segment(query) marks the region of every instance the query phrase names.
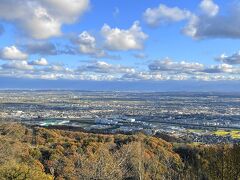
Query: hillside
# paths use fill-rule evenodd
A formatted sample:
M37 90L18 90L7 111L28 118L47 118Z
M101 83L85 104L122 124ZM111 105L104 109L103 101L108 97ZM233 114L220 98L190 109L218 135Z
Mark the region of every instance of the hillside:
M32 128L26 127L19 124L0 124L0 179L59 179L142 179L219 179L223 176L223 179L236 179L240 177L240 148L238 145L234 146L228 145L222 147L214 145L210 146L177 144L173 145L159 138L141 134L131 135L105 135L49 129L36 127Z

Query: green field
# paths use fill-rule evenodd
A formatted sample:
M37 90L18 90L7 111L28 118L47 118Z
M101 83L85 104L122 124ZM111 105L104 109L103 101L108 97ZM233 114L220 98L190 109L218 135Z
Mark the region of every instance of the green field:
M226 136L230 135L232 138L236 139L240 139L240 130L219 130L215 131L212 133L218 136Z

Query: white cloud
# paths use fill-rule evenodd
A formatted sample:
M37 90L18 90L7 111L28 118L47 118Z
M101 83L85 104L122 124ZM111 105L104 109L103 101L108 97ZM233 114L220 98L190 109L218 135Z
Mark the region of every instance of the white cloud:
M103 36L105 39L106 47L111 50L120 50L124 51L129 50L136 50L143 49L144 45L144 42L148 37L142 30L140 26L138 21L135 21L132 26L128 29L111 28L111 27L106 24L103 26L101 32Z
M4 69L8 69L21 70L32 70L34 69L33 66L30 65L26 62L28 61L13 61L13 62L5 64L2 65L3 70Z
M195 39L214 38L240 38L240 29L235 27L240 27L240 5L239 3L234 6L231 6L231 7L226 14L222 14L218 13L219 10L218 5L214 4L211 5L207 4L211 1L207 0L205 0L199 5L204 4L205 4L205 6L209 5L208 8L202 9L205 13L202 15L193 15L189 20L188 24L184 27L183 32L187 35Z
M193 80L204 81L239 81L240 79L240 77L239 76L229 75L216 75L202 74L204 75L199 75L195 76L192 78Z
M106 62L102 61L97 61L83 66L80 66L78 69L79 72L86 72L103 73L115 74L124 73L132 73L136 70L130 67L126 67L121 65L116 65L110 64Z
M80 52L88 54L95 53L96 49L96 42L95 37L91 36L87 31L85 31L81 33L78 37L79 46Z
M217 65L213 65L203 70L205 71L202 72L209 73L227 73L232 74L239 73L240 71L239 71L240 69L238 68L233 67L232 65L226 64L221 64Z
M75 47L73 48L77 50L76 51L82 54L86 54L92 57L93 58L103 58L114 59L118 59L122 58L118 55L112 55L107 52L104 48L104 47L99 46L96 39L93 35L86 31L83 31L81 34L80 33L76 39L75 37L71 39L72 41L77 47Z
M64 24L69 24L75 22L83 12L85 12L89 4L89 0L60 0L62 1L54 0L20 0L22 1L14 0L2 0L0 3L0 18L17 24L21 28L32 37L38 39L43 39L48 38L53 36L57 36L61 35L61 26Z
M58 53L58 51L55 45L56 44L50 43L52 42L38 41L33 41L22 45L21 46L27 53L32 54L49 55L57 55Z
M92 55L96 57L103 57L107 54L103 51L105 50L102 50L98 48L97 48L96 44L96 40L94 36L93 36L89 33L87 31L83 31L78 37L76 41L77 45L78 43L80 53Z
M226 13L219 13L220 9L218 5L212 0L202 0L199 5L200 9L200 13L195 13L185 9L181 9L178 7L169 7L165 5L161 4L155 8L148 8L144 13L144 18L147 24L153 26L157 26L165 23L172 22L176 22L180 21L187 20L187 24L185 26L182 30L184 34L191 37L195 39L214 38L240 38L240 28L235 28L240 26L240 3L236 2L228 9L227 9Z
M58 19L59 19L64 22L68 23L72 23L76 21L79 17L81 15L88 9L89 5L89 0L48 0L40 0L43 6L47 8L49 13L51 14Z
M222 64L206 66L202 64L195 62L190 63L184 61L180 62L176 62L168 59L167 60L161 61L155 61L149 64L150 75L154 75L156 73L161 73L161 74L164 78L169 77L169 79L175 79L175 78L179 80L182 78L187 79L202 79L200 78L207 80L207 79L212 80L217 80L217 78L215 77L219 77L218 81L219 80L223 80L226 78L231 76L234 79L238 78L239 80L240 67L235 67L231 65L227 64ZM175 75L180 75L178 76Z
M232 80L240 80L240 67L227 64L223 64L211 65L207 66L196 62L179 61L181 62L171 60L168 58L164 60L160 61L153 61L148 65L148 69L143 67L139 68L135 68L118 64L113 64L103 61L95 61L85 64L83 64L77 68L72 69L62 64L49 64L46 59L42 58L41 59L34 61L28 63L27 61L12 61L6 64L0 65L0 76L15 77L19 77L39 79L50 79L54 80L59 79L90 80L103 81L101 80L112 81L136 81L140 80L149 81L176 80L200 80L209 81Z
M33 65L44 66L48 65L48 61L44 58L40 58L39 60L36 60L29 63L29 64Z
M13 46L8 46L10 47L4 47L1 51L1 53L0 58L4 60L27 60L28 56L27 54L20 51L17 47Z
M228 56L224 54L223 54L216 58L216 60L222 62L222 63L231 64L233 65L240 64L240 52L238 52L233 54L229 56Z
M32 37L39 39L43 39L48 38L52 36L57 36L61 35L61 22L54 17L49 14L46 8L38 7L36 8L35 8L33 13L33 17L31 21L26 21L25 19L24 29L25 27L29 34L30 33Z
M64 65L53 65L55 64L51 65L44 69L44 71L49 72L57 72L68 73L72 71L72 70L68 68L63 66Z
M189 20L187 25L182 29L184 30L182 30L185 35L190 36L194 38L195 38L196 35L198 30L197 26L198 26L199 21L199 17L195 15L192 15L192 16Z
M150 80L154 81L171 80L184 80L191 79L191 77L185 74L169 74L157 72L134 72L136 73L132 73L124 74L121 79L124 80L132 80L130 81L142 80L146 81Z
M219 10L219 6L212 1L214 0L202 0L202 1L199 6L205 15L206 14L208 16L212 16L212 17L218 14Z
M147 70L141 70L119 65L110 64L106 62L102 61L98 61L83 65L76 69L70 69L62 65L50 65L45 68L41 67L35 68L27 63L26 61L13 61L7 64L3 64L0 68L0 76L17 77L21 77L39 79L50 79L54 80L59 79L89 80L93 80L100 81L104 80L107 81L137 81L141 80L148 81L176 80L180 81L183 80L195 80L210 81L233 80L240 80L240 68L232 66L227 64L211 65L207 67L203 67L199 63L193 62L193 63L169 61L159 63L163 66L159 69Z
M125 80L129 80L133 81L140 80L166 80L166 76L165 78L162 74L158 73L157 75L156 73L154 74L150 72L136 72L134 73L127 73L122 76L122 79Z
M154 8L148 8L144 13L144 19L146 22L148 24L152 26L158 26L158 25L170 22L175 22L184 20L190 18L192 15L193 14L189 11L184 9L184 10L181 9L177 7L169 7L165 5L161 4L158 7Z
M187 62L183 61L179 62L175 62L167 58L167 59L160 61L154 61L154 62L149 64L149 69L152 71L171 71L177 73L175 72L190 73L201 71L204 69L204 65L199 63L194 62L192 63Z
M235 27L237 27L240 25L240 18L239 13L240 15L240 8L238 14L233 14L226 16L217 16L209 18L210 17L202 17L204 16L193 18L195 19L190 20L188 24L184 29L185 34L196 39L211 38L240 38L240 29Z

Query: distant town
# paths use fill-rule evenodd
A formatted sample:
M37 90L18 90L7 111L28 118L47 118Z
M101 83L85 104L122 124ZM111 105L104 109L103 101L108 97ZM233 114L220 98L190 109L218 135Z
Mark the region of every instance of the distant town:
M181 140L183 142L192 142L208 144L225 143L233 143L240 142L240 94L222 93L187 93L183 92L173 93L164 93L150 92L146 93L140 92L102 92L80 91L2 91L0 93L0 119L3 121L12 121L22 123L29 126L41 126L49 128L63 128L71 130L76 130L99 133L119 133L130 134L140 132L151 135L167 136Z

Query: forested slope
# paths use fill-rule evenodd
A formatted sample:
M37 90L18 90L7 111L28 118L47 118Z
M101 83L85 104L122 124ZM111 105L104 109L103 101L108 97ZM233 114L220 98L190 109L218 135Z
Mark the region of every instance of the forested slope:
M200 146L178 144L173 146L173 145L159 138L141 134L131 135L105 135L77 132L49 129L37 127L32 128L17 124L0 124L0 179L84 179L107 179L111 180L116 179L190 179L228 179L239 179L240 175L240 149L238 145L234 146L229 145L221 146L214 145L210 146L198 145Z

